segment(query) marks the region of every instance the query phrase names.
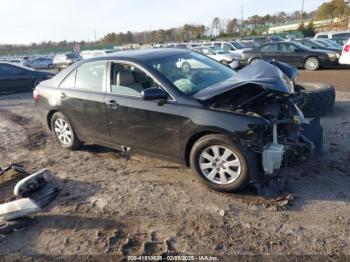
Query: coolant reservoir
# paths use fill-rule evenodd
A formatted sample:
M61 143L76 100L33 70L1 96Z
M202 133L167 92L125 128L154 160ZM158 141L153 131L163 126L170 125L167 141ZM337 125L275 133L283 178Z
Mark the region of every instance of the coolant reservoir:
M263 151L263 158L262 163L263 161L263 167L266 174L273 174L274 169L280 169L282 163L283 157L285 151L284 149L284 145L283 145L276 143L271 143L268 148Z

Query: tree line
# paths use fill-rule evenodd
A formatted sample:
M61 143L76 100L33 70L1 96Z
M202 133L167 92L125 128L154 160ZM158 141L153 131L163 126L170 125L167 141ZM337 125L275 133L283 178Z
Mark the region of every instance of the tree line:
M305 27L301 22L306 20L311 21L338 18L345 19L349 19L350 13L350 8L348 3L344 0L331 0L333 1L323 3L317 10L308 13L299 11L289 13L283 12L279 12L275 14L269 14L262 16L258 15L254 15L245 19L231 18L233 19L226 19L215 17L209 26L194 24L186 24L180 27L175 28L154 30L139 32L132 32L130 31L117 33L113 32L106 35L96 42L90 42L80 41L79 43L82 49L93 48L107 46L139 44L171 42L183 42L208 39L219 37L231 37L231 38L248 35L257 35L266 33L269 27L285 23L300 23L300 31L304 32L307 36L311 36L315 31L312 23ZM20 51L31 51L59 49L71 49L76 42L61 41L57 42L47 41L49 42L35 43L28 45L0 45L0 54L12 53Z

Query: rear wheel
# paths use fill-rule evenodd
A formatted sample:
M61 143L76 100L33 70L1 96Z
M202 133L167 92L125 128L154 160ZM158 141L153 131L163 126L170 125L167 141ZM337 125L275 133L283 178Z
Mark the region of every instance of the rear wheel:
M316 57L310 57L306 59L304 66L305 69L309 71L315 71L319 69L320 67L320 62L318 58Z
M195 172L198 178L209 187L215 190L225 192L231 192L243 189L249 181L248 166L246 158L242 150L233 145L232 141L223 135L208 135L198 140L193 147L190 154L190 161L191 167Z
M56 139L61 146L67 149L69 149L73 150L78 149L81 145L81 143L75 133L71 124L67 117L63 114L59 112L57 112L52 116L51 123L51 129L54 134Z
M303 95L303 102L299 106L302 111L306 117L317 117L325 115L333 109L335 102L336 95L334 87L327 84L319 83L297 83L295 88L299 90Z

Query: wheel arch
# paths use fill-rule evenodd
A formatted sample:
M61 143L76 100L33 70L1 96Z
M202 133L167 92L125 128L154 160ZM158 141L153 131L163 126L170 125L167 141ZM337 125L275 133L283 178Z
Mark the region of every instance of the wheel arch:
M51 120L54 114L60 111L56 110L51 110L47 115L47 125L50 131L52 131L51 122Z
M310 58L316 58L321 64L321 60L319 56L318 58L318 56L314 54L311 54L309 55L304 58L303 65L305 66L306 61Z
M200 139L205 136L214 134L221 135L226 135L226 134L222 132L212 131L201 131L199 132L194 134L188 139L185 147L184 156L184 161L186 166L190 166L190 154L193 147L196 142Z

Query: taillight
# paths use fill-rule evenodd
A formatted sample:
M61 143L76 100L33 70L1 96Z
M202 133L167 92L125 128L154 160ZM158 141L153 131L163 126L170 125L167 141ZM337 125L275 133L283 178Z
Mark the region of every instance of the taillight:
M345 45L343 51L346 52L350 52L350 45Z
M33 94L33 96L34 100L38 100L40 96L39 93L40 92L36 89L34 89Z

